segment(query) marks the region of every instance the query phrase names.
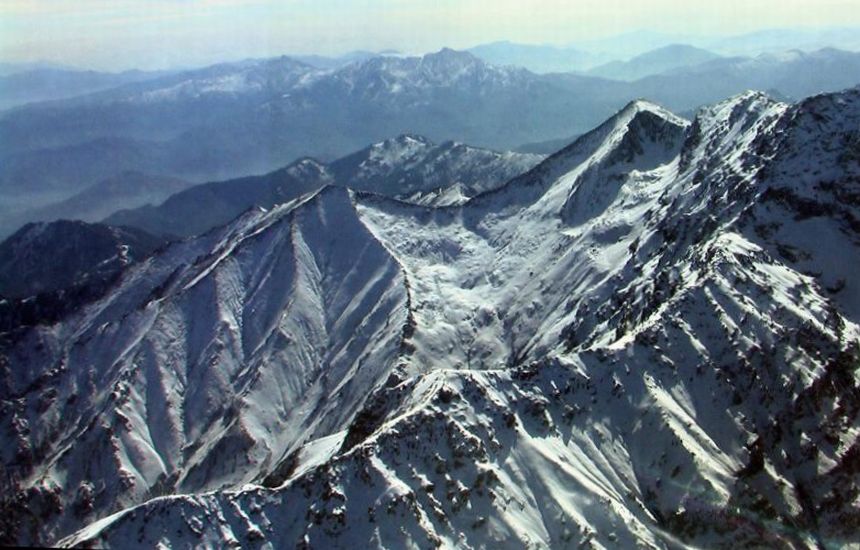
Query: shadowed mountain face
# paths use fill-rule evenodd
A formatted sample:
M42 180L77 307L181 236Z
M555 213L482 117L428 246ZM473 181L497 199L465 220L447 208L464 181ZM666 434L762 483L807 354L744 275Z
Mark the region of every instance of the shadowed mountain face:
M166 242L163 238L156 237L136 228L106 226L75 221L60 220L55 222L27 224L0 244L0 334L26 330L26 327L55 323L86 304L96 300L105 294L129 266L146 258Z
M122 271L126 266L147 256L164 243L163 239L151 235L138 229L113 227L74 221L58 221L51 223L32 223L25 226L0 244L0 296L15 298L25 298L39 293L55 291L85 282L86 278L107 279Z
M18 108L0 115L0 140L4 145L0 166L0 194L12 197L51 193L54 200L70 196L95 183L128 170L201 181L266 173L306 155L330 161L370 143L407 132L423 135L438 143L454 140L500 150L584 133L636 97L648 97L681 112L751 88L777 91L795 99L822 91L833 91L860 81L860 55L829 50L787 58L720 59L695 66L695 71L663 74L628 83L572 74L539 75L514 67L494 67L465 52L444 50L421 57L374 57L334 69L322 70L289 58L247 61L170 75L72 99Z
M635 101L532 169L459 205L425 206L327 184L266 210L253 208L223 227L175 244L126 270L108 294L53 326L36 327L2 340L2 396L3 541L108 547L203 546L417 547L716 546L829 547L857 543L857 423L860 419L860 292L846 259L858 256L858 162L855 145L860 115L860 89L785 104L753 91L699 110L691 123L647 101ZM383 165L396 143L372 147L353 167ZM422 141L406 135L397 150L407 159ZM326 174L325 166L308 161L291 167Z

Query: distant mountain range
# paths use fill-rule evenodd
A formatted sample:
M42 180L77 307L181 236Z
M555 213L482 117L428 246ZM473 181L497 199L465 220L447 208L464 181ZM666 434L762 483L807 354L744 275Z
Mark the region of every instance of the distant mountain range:
M655 69L664 72L628 82L568 73L538 75L522 68L493 66L468 53L446 50L420 57L377 56L332 69L320 69L290 58L244 61L178 73L69 99L27 105L0 114L0 197L43 197L42 204L67 198L100 181L131 171L201 182L266 173L306 155L327 161L393 135L416 132L438 143L453 140L498 150L510 150L522 145L564 139L583 132L635 97L649 97L681 113L747 89L763 89L781 97L800 98L819 92L837 90L860 82L860 54L830 49L746 58L728 57L673 68L672 52L683 51L691 63L708 54L680 46L648 55L611 70L628 79Z
M20 71L12 67L6 67L7 74L0 73L0 110L6 109L28 103L62 99L109 89L129 83L150 80L169 73L165 71L161 72L152 72L135 70L118 73L109 73L57 68L37 64L32 66L24 65L28 70Z
M513 149L517 152L533 154L550 154L558 151L570 143L572 143L578 136L575 135L564 138L560 138L523 144Z
M6 76L18 73L22 73L41 70L59 70L76 71L81 70L69 65L42 60L44 61L16 62L0 62L0 76Z
M647 52L675 44L685 44L716 53L723 56L738 56L753 57L765 53L777 53L788 50L797 49L809 52L829 47L852 51L860 51L860 33L856 27L824 27L822 28L780 28L764 29L746 33L720 36L704 36L691 33L667 33L643 29L592 40L578 41L569 45L582 51L607 56L612 60L627 60Z
M555 72L587 72L601 65L615 62L624 63L642 55L674 45L682 44L712 52L721 56L733 56L754 57L764 53L780 53L788 50L797 49L809 52L826 48L833 48L851 51L860 51L860 28L841 28L797 29L769 29L729 36L699 36L694 34L666 33L647 30L633 31L598 39L586 40L560 46L525 44L502 41L477 45L468 50L489 63L521 66L538 73Z
M0 238L4 237L28 222L64 219L96 222L119 210L139 207L148 204L158 204L174 194L192 185L186 181L170 177L149 175L136 172L124 172L86 188L68 199L31 209L17 208L7 213L0 220Z
M694 44L727 55L753 56L763 53L779 53L787 50L798 49L808 52L826 48L833 48L852 51L860 51L860 33L857 28L846 27L842 28L825 28L767 29L733 36L711 39L701 39Z
M292 58L314 67L322 69L336 69L355 62L359 62L383 55L393 55L397 52L376 52L357 50L338 56L306 55L291 55Z
M583 71L607 62L613 59L605 54L594 54L572 47L563 47L544 45L518 44L506 41L500 41L471 47L467 51L491 64L524 67L536 73Z
M860 82L860 54L832 49L825 49L808 53L796 50L779 54L763 54L753 58L718 58L701 64L681 68L658 75L650 76L633 83L647 97L656 97L666 104L675 105L687 103L691 97L706 98L714 102L718 97L736 93L738 89L765 90L778 97L799 99L816 94L854 86Z
M659 48L637 56L625 62L615 61L594 68L588 71L589 75L616 80L633 81L653 75L657 75L673 70L695 66L720 57L712 52L691 46L679 44L675 44Z
M569 93L568 86L544 80L524 70L489 66L471 55L448 50L420 58L379 57L327 72L287 58L251 63L217 66L51 104L32 105L7 112L0 120L0 140L11 145L4 151L0 173L0 191L9 195L64 190L70 194L122 171L132 170L201 181L266 172L306 155L331 160L378 140L406 132L421 133L438 142L452 139L500 149L553 135L570 135L570 126L577 127L595 115L576 108L576 94ZM596 101L609 113L614 100Z

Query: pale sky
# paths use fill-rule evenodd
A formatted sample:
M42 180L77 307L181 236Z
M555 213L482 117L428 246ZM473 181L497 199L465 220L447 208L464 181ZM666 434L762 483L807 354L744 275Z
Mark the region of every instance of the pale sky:
M414 53L438 50L442 46L462 48L497 40L561 45L640 29L683 34L729 35L763 28L860 25L860 0L401 0L0 0L0 61L48 60L97 69L158 68L199 65L218 61L294 53L336 54L358 49L374 50L391 49Z

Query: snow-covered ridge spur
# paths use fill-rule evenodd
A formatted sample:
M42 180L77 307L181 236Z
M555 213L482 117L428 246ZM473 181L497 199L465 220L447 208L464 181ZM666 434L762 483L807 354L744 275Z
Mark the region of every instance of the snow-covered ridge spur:
M118 211L104 220L107 224L137 227L157 235L194 236L228 222L252 206L271 207L332 184L375 193L423 205L460 204L475 195L503 184L512 177L532 167L543 159L544 155L491 151L452 141L436 144L422 136L403 134L373 144L327 164L307 156L268 174L197 185L174 195L158 205Z
M787 105L750 92L701 111L691 124L647 102L635 102L594 131L507 185L454 207L428 208L331 187L266 212L252 211L225 227L174 246L129 271L116 291L57 326L40 328L3 350L4 466L12 483L3 532L19 541L35 540L34 516L50 541L92 523L59 543L106 546L203 545L281 546L608 547L736 546L746 544L803 547L857 543L858 372L858 290L842 258L857 257L859 89Z

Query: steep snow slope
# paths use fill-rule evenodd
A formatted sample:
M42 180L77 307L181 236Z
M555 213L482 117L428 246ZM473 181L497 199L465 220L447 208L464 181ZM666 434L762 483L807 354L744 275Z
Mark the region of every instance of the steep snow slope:
M586 231L589 241L577 247L562 217L596 215L607 206L599 203L613 197L611 186L620 187L625 177L624 172L642 164L672 157L672 151L680 149L686 122L644 102L635 102L603 125L553 157L549 161L497 191L477 197L462 210L448 209L433 213L436 219L424 219L430 212L410 216L413 210L385 202L361 211L371 228L396 251L414 283L418 324L432 329L432 338L418 340L418 361L430 365L442 358L466 366L514 364L532 344L525 340L535 334L532 318L537 319L554 310L573 292L583 292L597 284L581 255L593 245L593 231ZM563 273L571 266L559 266L554 273L555 256L567 248L569 261L580 266L581 277ZM558 283L569 285L576 280L578 288L555 288ZM648 159L635 153L643 147L648 147ZM572 203L579 200L579 212Z
M7 347L4 447L54 458L32 464L4 455L4 466L18 468L19 500L62 535L83 522L71 512L71 488L81 486L75 499L99 504L86 519L157 494L194 492L155 499L95 522L60 542L111 547L209 545L332 547L510 547L837 546L858 542L860 400L857 295L844 260L858 255L856 135L860 126L860 89L786 105L750 92L701 111L691 124L647 102L633 102L599 127L509 184L454 207L428 208L367 194L331 189L264 214L252 213L226 228L176 246L126 276L117 291L73 321L35 332ZM64 422L33 423L39 406L52 410L85 368L117 375L136 361L117 391L122 406L89 424L68 420L95 438L116 415L114 458L137 484L118 499L108 491L98 501L85 479L124 479L114 472L69 475L76 462L45 441L45 431ZM288 212L297 219L329 210L329 201L342 216L314 215L313 233L295 221L311 262L299 261L317 290L287 298L273 287L231 295L231 289L257 288L255 276L235 276L226 266L241 265L248 234L269 235ZM183 390L155 392L182 402L184 430L143 429L139 378L150 371ZM152 456L179 473L156 490L134 493L148 482L140 460L123 462L132 441L151 441ZM229 386L247 370L261 373L261 390L221 422ZM342 308L334 290L355 277L391 271L379 289L390 301L368 295L369 283L348 284L351 300L377 309ZM352 311L369 322L367 329L318 321L320 312ZM346 391L283 392L326 374ZM284 312L288 345L277 347L264 327ZM323 333L333 343L360 337L348 359L317 339ZM164 280L179 257L197 256L209 259ZM378 260L357 266L366 255L348 235L358 235ZM301 412L270 429L281 406ZM161 297L142 309L134 308L157 285ZM182 441L199 441L183 454L162 432ZM122 333L151 316L141 333L118 340ZM22 541L29 517L3 515L17 520ZM234 421L248 427L244 438L231 431ZM269 271L251 254L255 273ZM261 366L255 354L274 349ZM194 311L179 324L176 311ZM331 361L314 360L320 349Z
M165 252L128 270L112 293L58 326L33 329L4 353L3 388L4 539L28 543L51 541L88 519L100 517L123 506L162 494L236 487L274 472L282 456L304 440L344 429L374 385L388 375L408 333L408 289L400 267L358 220L346 190L331 187L268 212L253 210L224 229L169 247Z

